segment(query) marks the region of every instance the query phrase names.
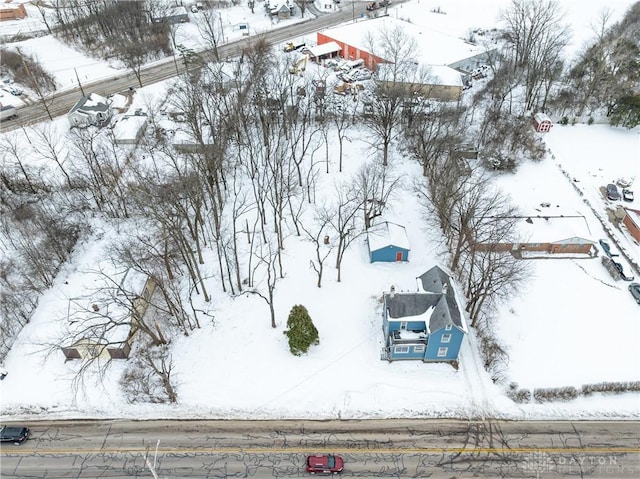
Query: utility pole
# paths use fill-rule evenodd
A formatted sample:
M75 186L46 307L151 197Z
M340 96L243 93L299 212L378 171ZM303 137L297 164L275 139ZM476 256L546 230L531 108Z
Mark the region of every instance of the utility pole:
M74 70L77 80L78 84L82 94L82 96L85 96L85 93L81 84L78 73L76 68L74 68Z

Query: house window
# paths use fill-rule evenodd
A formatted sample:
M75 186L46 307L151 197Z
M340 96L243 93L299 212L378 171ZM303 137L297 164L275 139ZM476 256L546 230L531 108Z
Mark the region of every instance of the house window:
M425 346L423 345L417 345L419 346L414 346L414 352L424 352L425 348Z
M394 349L394 353L397 354L407 354L409 351L409 347L407 346L395 346Z
M451 339L451 334L443 334L441 338L441 343L450 343Z
M401 322L400 325L400 330L406 330L407 328L407 322Z
M445 357L447 356L448 348L446 347L440 347L439 349L438 347L437 357Z
M452 330L452 325L450 324L448 324L445 326L445 330L448 331Z

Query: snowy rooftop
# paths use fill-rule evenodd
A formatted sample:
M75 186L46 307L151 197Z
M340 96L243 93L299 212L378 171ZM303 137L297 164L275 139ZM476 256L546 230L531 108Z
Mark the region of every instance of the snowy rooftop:
M420 53L420 58L415 59L425 64L432 65L449 65L485 52L483 48L469 43L455 36L432 30L388 16L385 16L342 26L322 31L321 33L340 42L344 42L361 50L370 51L379 56L383 56L383 50L378 32L385 31L392 32L396 30L401 31L416 42L416 51ZM373 38L373 47L370 43Z
M428 65L422 64L406 74L400 76L398 80L410 83L415 83L451 86L462 86L462 78L460 72L450 67L442 65ZM390 73L386 73L393 67L389 64L380 64L377 66L378 72L378 77L382 79L386 78L390 78Z
M311 56L316 57L324 55L341 51L342 49L337 43L332 41L327 43L307 48L307 50Z
M408 238L404 227L390 222L384 222L369 228L367 232L367 238L370 251L375 251L390 246L394 246L405 249L410 249Z
M99 95L94 93L90 93L89 95L83 97L79 102L75 104L71 111L107 111L110 107L107 99Z
M523 242L556 242L564 239L576 237L583 238L590 241L593 237L592 230L586 217L575 211L572 216L559 214L551 208L543 208L543 210L549 210L549 212L544 211L530 216L521 218L517 225Z
M90 324L97 325L104 324L105 328L98 328L95 332L98 336L88 338L98 342L107 341L113 343L125 341L128 337L130 330L130 318L132 301L142 292L146 280L146 276L132 270L117 272L106 270L90 272L84 277L82 289L76 291L76 295L68 299L67 303L58 303L63 309L49 311L55 316L61 318L66 318L65 331L74 335L86 330ZM106 261L103 265L110 267Z
M113 133L116 141L125 142L135 142L137 139L141 129L147 126L147 117L140 115L126 115L119 118L119 120L114 124Z

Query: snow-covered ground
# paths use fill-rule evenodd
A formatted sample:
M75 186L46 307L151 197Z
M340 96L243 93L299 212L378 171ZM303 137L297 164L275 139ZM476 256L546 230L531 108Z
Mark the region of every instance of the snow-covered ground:
M47 354L46 343L58 333L60 320L52 313L77 293L73 285L85 285L90 281L86 274L115 233L110 225L94 224L94 236L78 246L54 285L41 299L38 309L3 364L10 374L0 383L0 417L119 417L142 418L171 417L269 418L460 417L557 418L640 417L640 396L636 394L582 398L564 403L519 405L511 402L482 368L473 336L463 345L458 371L447 365L380 361L383 346L380 296L393 285L399 290L415 290L415 278L435 264L444 266L437 243L427 235L419 206L407 184L406 193L395 199L384 219L405 225L411 244L411 262L403 264L369 263L365 244L361 240L350 248L344 260L342 282L337 282L334 268L327 269L322 288L316 288L316 277L308 262L313 258L312 245L292 236L285 242L285 278L278 282L275 294L277 329L271 329L267 304L254 294L231 299L220 291L213 279L206 284L214 300L199 305L214 317L189 337L180 337L173 346L178 405L127 405L117 385L124 364L115 360L108 374L75 396L69 388L78 363L64 361L63 353ZM640 333L639 308L626 290L626 282L612 280L598 259L532 259L533 277L521 295L500 309L495 328L510 356L506 377L526 388L568 386L605 381L640 381ZM525 165L514 175L499 176L496 181L524 211L546 202L583 215L592 240L607 237L597 216L605 217L608 204L598 188L618 177L639 178L640 130L617 129L599 125L556 126L544 137L552 153L543 162ZM389 11L393 14L438 21L438 28L464 35L472 28L492 28L498 9L509 3L502 0L487 2L413 0ZM283 333L290 308L298 303L306 306L320 334L320 344L303 357L292 357ZM349 176L371 155L363 130L354 130L345 146L344 173L332 164L330 174L321 176L320 191ZM109 67L54 46L43 61L50 62L61 85L75 66L85 67L86 75L108 75ZM588 26L605 2L564 0L572 15L574 28ZM389 162L407 177L420 175L419 166L397 154ZM138 90L137 99L162 95L162 84ZM620 230L619 239L639 261L640 248ZM620 16L631 2L606 2ZM439 4L447 14L423 15ZM29 48L36 53L43 47L32 40ZM55 124L65 129L63 117ZM229 15L229 23L242 21Z

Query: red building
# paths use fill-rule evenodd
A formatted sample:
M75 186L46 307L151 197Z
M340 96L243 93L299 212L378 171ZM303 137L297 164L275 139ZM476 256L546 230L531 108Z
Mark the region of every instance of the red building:
M640 242L640 210L637 210L629 208L625 208L625 215L623 219L623 222L629 231L632 236L635 240Z
M0 21L6 21L20 19L27 17L27 13L25 9L24 4L19 4L13 5L9 0L0 5Z
M552 126L552 121L546 114L538 112L533 117L533 123L535 128L537 132L549 132Z
M326 33L317 32L317 41L318 45L326 44L334 41L341 49L340 54L344 59L351 60L363 59L367 68L371 70L375 70L375 66L380 63L386 63L384 59L356 46L350 44L337 38L333 38Z

